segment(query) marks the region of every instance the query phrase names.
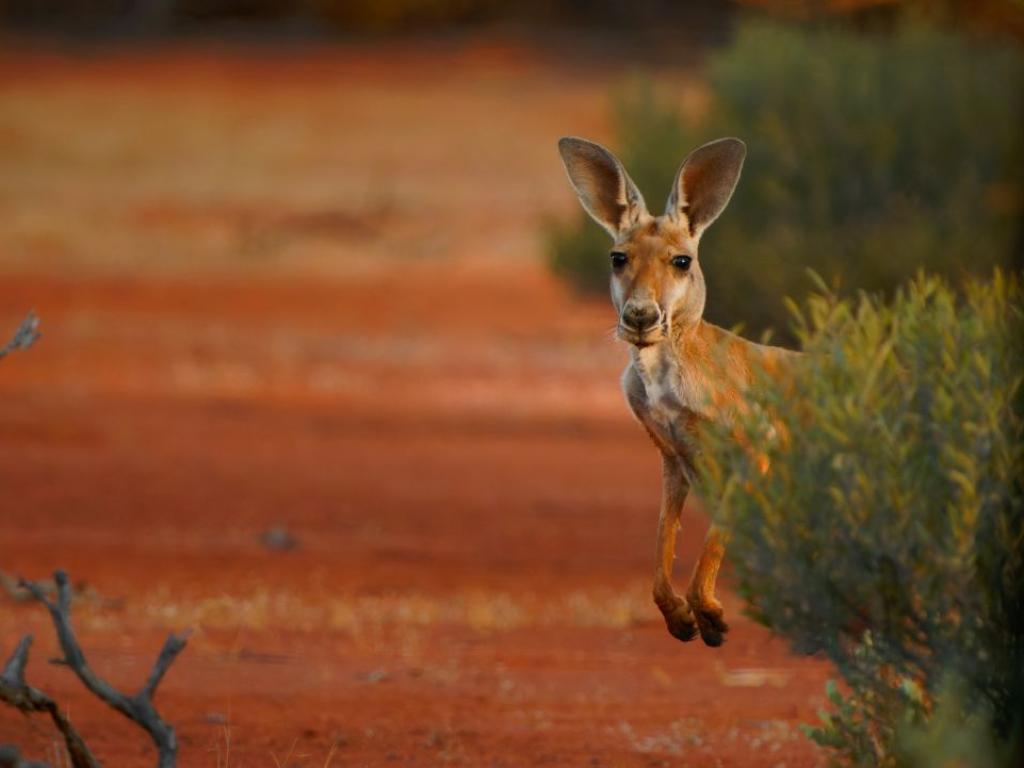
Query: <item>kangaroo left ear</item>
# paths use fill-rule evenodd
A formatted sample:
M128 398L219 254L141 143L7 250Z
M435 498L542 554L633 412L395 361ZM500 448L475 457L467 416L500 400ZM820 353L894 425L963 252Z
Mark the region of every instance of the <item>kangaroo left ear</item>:
M738 181L746 153L746 146L741 140L734 138L722 138L701 146L689 154L680 167L666 206L666 216L687 223L691 235L696 238L718 217L728 204Z

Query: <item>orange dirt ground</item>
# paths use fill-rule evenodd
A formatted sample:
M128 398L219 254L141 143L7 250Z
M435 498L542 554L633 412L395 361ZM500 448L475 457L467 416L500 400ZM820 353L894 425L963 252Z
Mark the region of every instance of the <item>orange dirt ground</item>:
M790 654L783 642L741 616L742 603L726 589L723 597L734 630L722 649L680 644L667 634L648 596L659 485L657 456L620 401L616 379L625 354L610 338L610 310L573 297L542 268L538 232L544 217L574 211L552 144L561 132L605 136L605 96L613 76L507 45L479 42L256 55L253 51L74 54L7 49L0 57L0 320L6 335L30 307L44 319L41 343L0 362L0 572L41 579L60 566L80 585L76 614L80 638L96 669L124 687L138 685L167 632L191 628L190 644L163 682L157 704L179 730L181 766L467 765L812 766L823 756L797 729L822 705L827 663ZM145 735L88 696L68 670L44 663L57 652L44 610L1 592L0 653L6 655L24 631L36 635L28 679L59 699L106 766L153 765ZM0 708L0 739L58 763L50 722ZM679 580L691 566L706 523L691 507L685 518ZM296 540L290 551L268 548L262 535L282 527ZM684 75L660 76L697 105L700 91Z

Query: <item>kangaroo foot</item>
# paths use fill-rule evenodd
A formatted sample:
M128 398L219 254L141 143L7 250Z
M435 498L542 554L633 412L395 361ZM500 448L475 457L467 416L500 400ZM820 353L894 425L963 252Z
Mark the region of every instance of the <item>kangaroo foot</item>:
M692 640L697 636L698 626L693 613L685 600L680 599L675 603L662 611L669 633L680 641L687 642Z
M693 612L703 642L710 647L719 647L724 641L725 635L730 628L723 618L724 610L720 602L713 597L691 603L694 607Z

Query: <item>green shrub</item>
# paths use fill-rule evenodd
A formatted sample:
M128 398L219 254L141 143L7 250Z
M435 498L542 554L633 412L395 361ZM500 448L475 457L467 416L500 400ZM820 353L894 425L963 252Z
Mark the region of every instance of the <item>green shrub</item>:
M927 727L941 689L957 685L957 707L945 717L965 733L988 732L999 754L1020 753L1024 721L1024 360L1024 307L1019 279L997 275L989 282L969 281L961 301L943 280L919 276L887 302L864 295L853 301L820 295L796 312L796 333L806 352L787 381L761 380L751 391L752 408L734 424L708 426L700 491L732 534L730 551L740 587L753 616L806 652L823 652L835 665L850 693L830 692L834 707L811 735L856 765L915 765L908 756L940 741ZM770 471L760 473L761 450L768 456Z
M641 98L621 103L615 119L617 146L629 171L644 175L651 164L672 175L685 152L700 143L722 135L738 135L749 144L745 171L726 216L708 231L701 250L708 282L708 319L729 326L741 323L755 333L770 328L786 333L782 296L805 294L808 268L851 289L891 290L922 268L949 277L986 274L996 265L1009 263L1024 210L1024 133L1024 59L1019 50L992 42L973 43L936 29L907 26L892 35L874 35L748 20L742 23L733 42L709 59L706 75L712 104L700 123L683 126L671 100L654 104L654 123L675 127L647 137L652 104ZM582 286L604 285L604 243L589 260L575 255L562 271ZM590 247L591 233L578 224L579 244L567 236L550 240L552 261L557 264L568 249ZM659 213L666 194L659 176L656 189L644 177L636 179L652 210Z

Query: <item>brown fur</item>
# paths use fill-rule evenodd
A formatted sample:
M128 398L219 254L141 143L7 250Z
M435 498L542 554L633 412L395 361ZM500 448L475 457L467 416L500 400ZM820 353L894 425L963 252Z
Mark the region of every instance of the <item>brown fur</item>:
M702 320L706 291L698 253L700 235L725 207L739 176L745 149L736 139L719 140L694 151L681 166L664 216L652 217L621 164L606 149L579 139L566 138L559 143L569 176L584 206L614 237L613 251L626 255L627 263L613 271L611 282L613 304L620 317L618 337L631 344L631 360L622 377L622 388L628 404L662 454L663 489L658 528L653 596L672 636L688 642L699 634L707 645L720 646L728 629L720 602L715 597L715 584L727 540L726 532L715 525L710 529L684 597L677 594L670 582L680 515L695 471L697 426L703 418L729 422L747 407L745 398L755 369L782 371L793 351L753 343ZM628 322L631 311L642 309L658 321L642 329ZM679 255L692 259L684 270L672 262Z

